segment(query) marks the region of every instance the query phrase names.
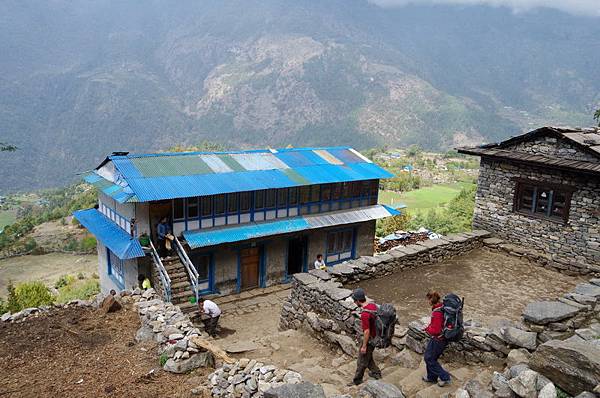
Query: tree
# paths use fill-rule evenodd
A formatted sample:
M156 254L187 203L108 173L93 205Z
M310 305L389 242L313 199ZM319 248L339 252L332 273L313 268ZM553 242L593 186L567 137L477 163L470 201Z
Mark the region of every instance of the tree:
M18 149L16 146L4 142L0 142L0 151L5 151L12 152Z
M597 109L594 115L594 118L598 124L599 128L600 126L600 109Z

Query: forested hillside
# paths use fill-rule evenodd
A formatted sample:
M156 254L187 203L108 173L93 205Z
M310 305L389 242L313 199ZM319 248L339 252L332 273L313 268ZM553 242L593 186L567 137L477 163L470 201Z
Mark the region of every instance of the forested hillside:
M208 140L241 147L300 145L352 145L360 149L385 144L396 146L417 144L430 149L444 149L461 144L495 140L544 124L591 125L593 111L600 103L600 19L580 17L543 9L516 14L505 8L437 6L411 6L383 9L364 0L340 0L120 1L97 0L82 2L55 0L46 2L9 0L0 2L0 141L18 145L19 151L1 154L0 190L29 189L59 185L77 178L76 174L97 165L107 154L114 150L149 151Z

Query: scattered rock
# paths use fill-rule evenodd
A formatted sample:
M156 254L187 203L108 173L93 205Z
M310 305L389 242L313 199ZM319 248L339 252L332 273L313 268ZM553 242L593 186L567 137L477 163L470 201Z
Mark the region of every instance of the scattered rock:
M471 398L468 392L465 390L461 388L458 388L454 393L454 397L457 398Z
M122 306L118 300L112 295L107 295L109 296L105 297L103 301L102 300L101 308L104 313L108 313L115 312L121 310Z
M530 350L534 350L537 345L537 333L524 331L514 327L501 328L501 336L505 342L514 346L526 348Z
M592 391L600 382L600 347L588 342L571 340L569 341L551 340L539 346L537 350L533 353L530 363L531 367L550 378L555 384L563 390L572 395L578 394L582 391Z
M189 359L185 359L180 361L176 361L173 359L168 359L163 368L166 372L167 371L174 373L186 373L191 370L201 367L208 367L213 366L214 362L213 356L208 352L200 352L189 357ZM179 350L178 353L182 353Z
M372 398L405 398L401 390L393 384L387 383L380 380L370 380L362 386L360 390L362 394Z
M137 330L135 337L135 341L138 343L148 341L152 341L154 337L154 332L149 326L143 325Z
M9 312L7 312L3 314L0 319L2 322L6 322L10 320L11 320L11 313Z
M264 398L325 398L325 394L322 387L308 382L302 382L297 384L287 384L267 390L264 394Z
M492 387L495 392L495 396L499 398L511 398L515 396L514 392L512 390L509 385L508 381L504 375L498 372L494 372L492 380Z
M539 393L537 398L556 398L557 396L557 392L556 388L553 383L548 383L541 389Z
M530 303L527 305L523 313L524 319L535 324L539 324L541 325L559 321L575 316L579 311L579 309L557 301L539 301Z
M465 383L463 387L468 393L470 397L481 398L494 398L493 394L486 390L478 380L470 380Z
M537 398L537 389L536 389L538 373L532 370L528 369L523 371L516 377L508 381L511 390L520 397L525 398Z
M528 364L530 359L531 355L526 349L514 349L509 352L507 356L506 363L507 361L507 366L511 367L518 364Z

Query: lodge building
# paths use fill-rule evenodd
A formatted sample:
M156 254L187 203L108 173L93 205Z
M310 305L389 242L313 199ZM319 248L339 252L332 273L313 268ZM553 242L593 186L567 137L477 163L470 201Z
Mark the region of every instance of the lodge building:
M102 291L120 290L137 286L137 274L152 275L153 283L166 299L185 306L189 299L199 294L228 294L284 282L294 273L306 271L320 252L329 266L364 255L372 255L376 219L399 214L398 210L378 204L379 180L392 175L349 147L242 151L217 153L164 153L139 155L113 153L84 179L99 189L99 202L97 208L78 211L73 214L98 240L99 271ZM172 256L164 259L158 255L156 243L158 222L164 217L168 218L174 237Z
M459 152L481 157L473 224L474 228L486 230L535 251L545 257L553 267L573 273L600 272L600 128L574 128L544 127L496 144L490 144L472 148L460 148Z

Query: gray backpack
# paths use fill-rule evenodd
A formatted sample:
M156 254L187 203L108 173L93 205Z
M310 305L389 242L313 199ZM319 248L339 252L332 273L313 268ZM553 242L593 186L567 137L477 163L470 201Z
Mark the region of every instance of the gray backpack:
M393 305L388 303L377 306L377 311L367 310L363 310L373 315L375 319L376 332L376 336L372 338L370 343L377 348L386 348L391 345L392 337L394 336L395 326L397 320L396 311Z

